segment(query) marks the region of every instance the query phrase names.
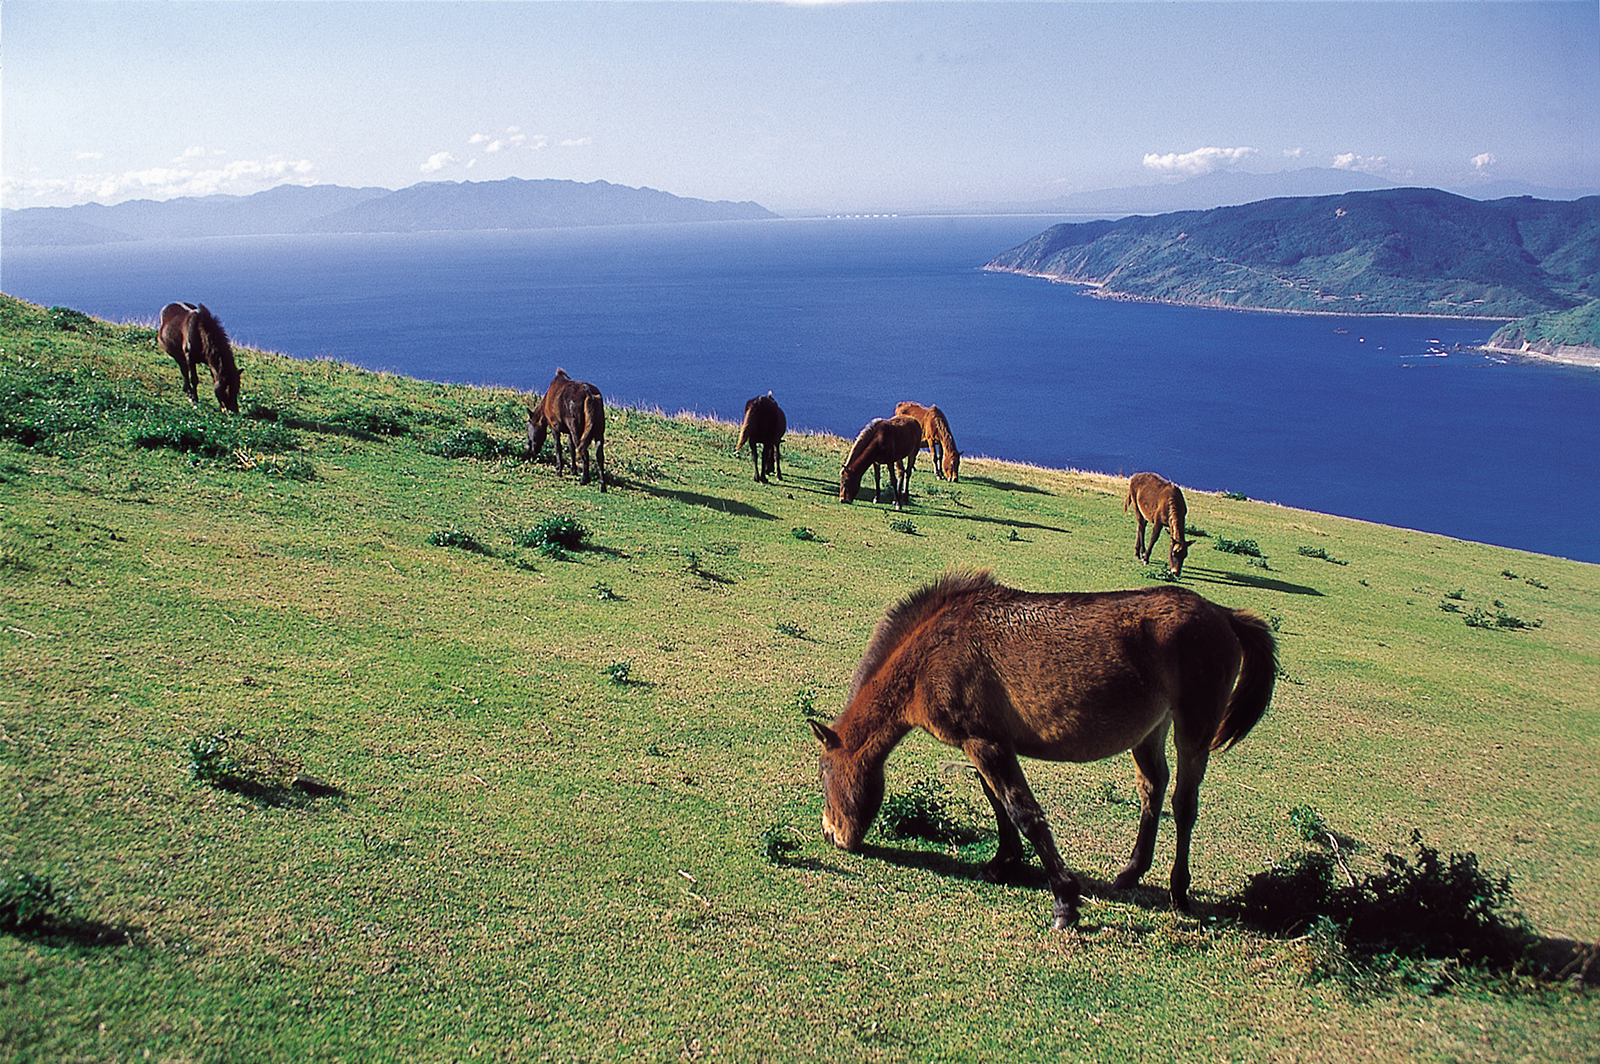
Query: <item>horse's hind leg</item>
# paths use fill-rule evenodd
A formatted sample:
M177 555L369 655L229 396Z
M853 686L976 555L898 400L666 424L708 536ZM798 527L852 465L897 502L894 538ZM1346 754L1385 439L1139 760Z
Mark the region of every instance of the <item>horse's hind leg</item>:
M1180 733L1177 745L1178 762L1176 783L1173 793L1173 816L1176 828L1176 852L1170 879L1172 905L1182 913L1190 910L1188 891L1191 882L1190 853L1193 831L1198 819L1198 796L1209 758L1209 746L1207 741L1201 740L1186 744Z
M1169 726L1162 726L1132 748L1141 803L1141 811L1136 841L1127 864L1113 881L1113 890L1127 890L1137 885L1152 863L1160 816L1170 775L1165 750Z
M599 485L599 489L602 493L606 492L606 481L604 451L604 442L603 437L595 440L595 461Z
M1142 562L1147 562L1148 554L1145 548L1145 538L1147 522L1142 512L1137 512L1136 559Z
M1061 859L1045 816L1027 783L1014 753L985 740L970 740L962 746L984 780L986 793L1001 820L1001 853L997 854L996 863L1005 854L1009 839L1002 819L1012 821L1012 838L1018 833L1027 838L1038 855L1051 886L1054 899L1054 928L1063 929L1078 923L1081 888L1078 881ZM1012 841L1010 845L1020 854L1020 843Z

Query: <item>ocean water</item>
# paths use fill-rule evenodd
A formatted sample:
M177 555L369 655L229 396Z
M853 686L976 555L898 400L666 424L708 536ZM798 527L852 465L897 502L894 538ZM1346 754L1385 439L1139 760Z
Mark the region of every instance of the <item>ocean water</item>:
M1218 311L1097 300L1072 287L980 270L981 264L1061 219L1037 217L840 219L520 232L236 238L4 251L0 287L19 298L121 320L152 320L168 300L204 300L241 344L439 380L542 389L558 366L599 385L611 403L739 418L747 398L772 390L794 427L849 435L905 398L942 406L964 453L1114 473L1153 470L1194 489L1235 491L1292 506L1600 563L1600 371L1473 353L1495 324L1444 319L1295 316Z

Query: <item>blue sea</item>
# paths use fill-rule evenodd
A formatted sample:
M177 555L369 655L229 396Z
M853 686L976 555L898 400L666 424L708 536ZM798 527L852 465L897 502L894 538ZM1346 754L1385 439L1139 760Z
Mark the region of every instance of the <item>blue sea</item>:
M1151 469L1193 489L1233 491L1286 505L1600 563L1600 371L1475 353L1496 323L1441 319L1296 316L1207 310L1094 299L1075 288L979 268L1062 218L853 218L510 232L236 238L5 250L0 286L12 296L119 320L151 321L168 300L203 300L223 319L236 343L438 380L542 389L558 366L599 385L611 403L739 419L746 399L772 390L793 427L849 435L905 398L942 406L965 454L1122 474Z

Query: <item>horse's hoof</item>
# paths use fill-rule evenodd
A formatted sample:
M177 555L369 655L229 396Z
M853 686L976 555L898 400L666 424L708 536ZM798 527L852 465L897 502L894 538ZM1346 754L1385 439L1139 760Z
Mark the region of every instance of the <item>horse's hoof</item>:
M1053 929L1059 931L1074 928L1078 925L1080 917L1078 906L1074 905L1064 907L1059 901L1056 905L1053 923Z
M1119 891L1126 891L1137 887L1143 874L1134 870L1125 869L1113 880L1112 889Z
M1004 858L996 857L981 867L980 875L983 880L990 883L999 884L1007 882L1021 868L1023 863L1020 859L1008 857Z

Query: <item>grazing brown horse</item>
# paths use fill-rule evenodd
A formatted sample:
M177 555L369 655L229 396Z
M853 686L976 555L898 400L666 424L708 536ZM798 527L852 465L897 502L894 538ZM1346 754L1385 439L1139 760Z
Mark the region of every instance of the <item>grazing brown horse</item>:
M228 338L222 325L203 304L171 303L162 308L158 336L160 347L178 363L185 393L193 402L197 402L198 366L202 361L209 366L214 382L214 394L223 409L237 414L241 375Z
M1180 487L1153 473L1141 472L1131 477L1124 507L1125 513L1132 505L1138 522L1136 557L1146 565L1163 528L1169 529L1169 571L1175 577L1179 576L1189 547L1185 533L1186 503ZM1147 523L1153 526L1148 546L1144 542Z
M1244 738L1268 707L1276 678L1276 649L1269 626L1251 613L1217 606L1186 588L1167 585L1131 591L1046 594L1014 590L997 584L988 572L950 574L899 602L881 619L854 676L844 712L830 727L810 722L821 745L820 773L825 799L823 833L847 851L857 849L883 802L885 759L913 727L962 750L974 765L997 818L1000 845L985 874L997 881L1024 861L1019 831L1038 853L1053 892L1056 928L1076 923L1081 886L1058 854L1047 821L1020 768L1018 756L1086 763L1132 750L1141 800L1139 827L1131 856L1112 886L1131 889L1150 867L1169 772L1165 749L1170 732L1178 758L1173 803L1178 842L1170 882L1173 905L1188 909L1190 843L1198 811L1198 792L1211 750L1224 750Z
M844 460L840 476L840 502L850 503L858 496L865 471L870 466L874 472L875 482L874 502L878 501L881 490L880 466L887 465L895 509L903 509L903 503L909 501L909 479L921 446L921 427L914 418L898 416L892 419L874 419L861 431ZM897 469L901 474L897 485Z
M741 450L747 441L750 445L756 482L767 483L774 472L782 481L780 442L786 431L786 416L769 391L765 396L758 396L747 401L736 450Z
M937 476L952 483L958 480L961 453L957 448L946 417L937 405L924 406L914 402L904 401L897 404L895 411L896 416L910 416L918 421L922 429L922 445L928 448Z
M604 453L605 412L601 391L591 383L573 380L564 369L558 369L556 375L536 406L528 409L528 445L524 455L535 459L542 447L547 432L553 432L558 476L563 471L562 434L568 435L573 473L578 471L580 454L582 461L581 485L590 481L589 446L593 444L601 492L606 492Z

